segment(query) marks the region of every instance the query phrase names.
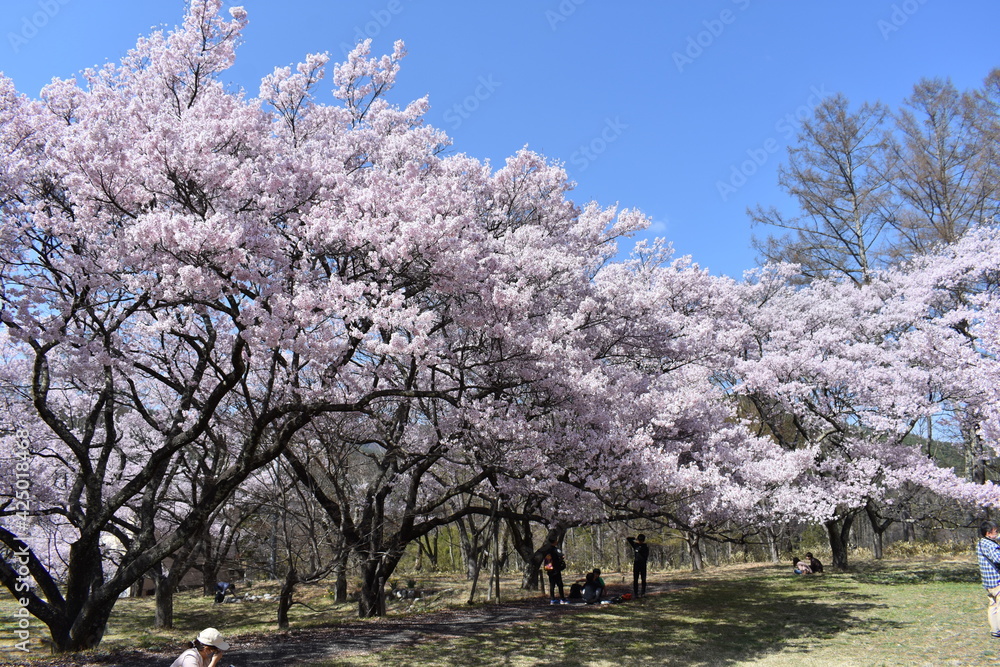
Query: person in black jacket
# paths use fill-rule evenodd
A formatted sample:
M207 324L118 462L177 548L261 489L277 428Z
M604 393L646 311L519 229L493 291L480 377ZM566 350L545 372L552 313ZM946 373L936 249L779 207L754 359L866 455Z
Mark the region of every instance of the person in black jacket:
M601 600L603 589L599 582L599 577L593 572L588 572L585 577L586 581L582 591L582 595L583 601L587 604L598 604Z
M810 552L805 553L805 558L809 563L811 569L813 573L823 573L823 566L821 562L813 556L814 555Z
M639 534L635 539L630 536L626 538L630 546L633 550L633 592L635 597L645 596L646 591L647 565L649 554L649 547L645 542L646 538L644 534ZM641 593L639 584L641 578Z

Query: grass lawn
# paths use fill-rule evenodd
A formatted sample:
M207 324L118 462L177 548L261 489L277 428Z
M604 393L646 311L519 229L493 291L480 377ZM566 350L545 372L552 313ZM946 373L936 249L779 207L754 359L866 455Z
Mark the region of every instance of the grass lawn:
M332 665L408 665L602 665L645 664L668 665L868 666L887 665L1000 665L1000 641L989 637L985 611L986 597L980 585L977 567L971 560L954 561L888 561L856 564L852 572L803 577L791 575L788 567L741 566L695 574L672 573L662 578L682 588L629 604L605 606L568 617L555 617L475 637L438 640L394 651L390 660L384 655L321 663Z
M372 653L304 665L620 665L624 664L809 666L814 665L1000 665L1000 641L990 638L986 622L986 600L973 559L941 560L927 558L853 563L851 571L798 578L787 566L749 565L710 569L701 573L677 572L657 573L650 581L670 590L629 603L572 610L547 606L524 622L489 628L471 635L428 636L426 640ZM276 602L264 601L212 607L211 599L182 594L175 601L177 630L170 632L153 631L151 600L121 600L102 648L137 646L168 652L206 625L218 625L227 637L273 632ZM302 587L300 596L312 609L295 606L292 615L293 628L313 628L350 620L356 612L354 605L335 605L321 586ZM420 585L440 591L424 600L394 602L389 615L461 606L468 589L462 583L417 575ZM0 664L23 655L13 655L13 605L8 598L0 603ZM523 594L510 583L505 593L509 598ZM620 586L621 576L608 575L609 584ZM368 631L379 621L359 621ZM256 585L252 592L259 594L271 589ZM38 636L42 625L33 620Z

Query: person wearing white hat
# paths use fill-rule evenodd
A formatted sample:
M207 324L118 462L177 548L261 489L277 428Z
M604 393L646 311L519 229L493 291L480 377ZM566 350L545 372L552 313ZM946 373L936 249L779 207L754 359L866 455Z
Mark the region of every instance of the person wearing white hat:
M186 650L172 663L171 667L217 667L222 657L224 651L228 650L230 646L223 638L220 632L214 628L207 628L201 632L192 643L192 647Z

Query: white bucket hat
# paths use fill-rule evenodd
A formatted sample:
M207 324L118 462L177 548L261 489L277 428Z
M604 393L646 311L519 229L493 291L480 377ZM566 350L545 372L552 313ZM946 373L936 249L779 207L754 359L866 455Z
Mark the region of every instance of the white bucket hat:
M207 628L200 633L197 639L201 644L214 647L224 651L228 650L230 646L223 638L220 632L214 628Z

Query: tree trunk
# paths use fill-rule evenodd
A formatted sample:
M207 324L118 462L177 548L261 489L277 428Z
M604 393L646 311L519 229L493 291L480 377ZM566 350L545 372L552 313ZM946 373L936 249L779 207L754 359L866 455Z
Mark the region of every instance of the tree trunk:
M464 567L467 580L472 580L477 577L480 566L478 554L479 552L479 532L476 528L473 518L460 518L455 524L458 526L460 543L464 561Z
M967 443L966 452L966 462L969 479L976 484L985 484L986 480L986 475L985 462L986 456L983 444L978 434L978 428L963 428L963 434Z
M362 568L362 585L359 597L359 618L381 617L386 615L385 599L385 583L395 570L402 553L388 551L382 554L367 557Z
M113 603L108 603L93 606L90 611L78 617L72 627L68 627L61 644L57 642L55 633L53 633L53 651L59 653L66 652L76 652L96 648L100 643L106 630L108 621L113 607Z
M538 563L533 562L534 549L530 522L526 520L521 521L513 519L507 519L507 524L514 549L521 558L522 566L521 590L535 590L544 585L540 576L540 572Z
M290 566L286 575L280 592L277 613L277 624L279 630L287 630L289 626L288 613L293 600L294 588L298 580L297 572L294 566Z
M162 565L158 564L154 571L155 610L154 615L154 627L162 629L172 629L174 582L170 576L163 573Z
M385 577L378 576L380 568L376 565L372 567L365 567L363 580L359 597L359 618L381 617L385 615L385 602L384 591Z
M881 560L883 556L884 533L893 523L893 519L881 519L873 502L869 501L866 505L865 509L873 532L873 551L875 560Z
M335 587L335 600L338 604L347 602L348 596L348 588L347 569L349 557L349 552L345 547L341 552L338 558L337 573Z
M501 571L504 566L509 555L509 552L506 547L506 540L504 540L504 548L501 555L500 536L500 520L494 520L493 525L494 534L493 545L493 551L494 555L492 572L493 578L492 596L496 603L500 603L501 583Z
M847 569L848 565L848 560L847 545L854 518L854 514L850 513L841 519L828 521L824 524L828 533L832 555L832 566L838 569Z
M693 571L699 571L704 569L704 560L700 545L700 535L694 532L685 532L684 536L688 546L691 559L691 566Z
M767 541L770 558L773 564L780 564L780 554L778 542L778 538L773 527L768 527L766 530Z
M876 560L883 560L883 532L873 532L873 555Z
M157 564L149 571L154 582L155 607L154 618L154 627L158 628L169 629L173 628L173 597L179 581L190 568L190 556L193 552L188 551L187 554L178 553L171 558L169 571L164 569L163 561Z
M216 592L216 587L219 579L218 574L221 568L222 564L220 560L213 558L206 558L202 568L203 581L202 583L204 596L214 596Z
M77 571L70 570L66 586L66 611L46 621L53 643L53 651L57 653L80 651L97 647L100 643L106 630L108 619L117 599L94 595L104 582L103 571L103 557L97 539L81 540L70 546L70 562L86 564Z
M904 510L901 514L903 533L903 539L907 542L911 543L915 541L915 536L914 521L908 511Z
M478 555L472 558L472 572L470 575L472 582L471 582L469 599L467 600L467 604L473 605L478 585L479 578L483 563L484 556Z

